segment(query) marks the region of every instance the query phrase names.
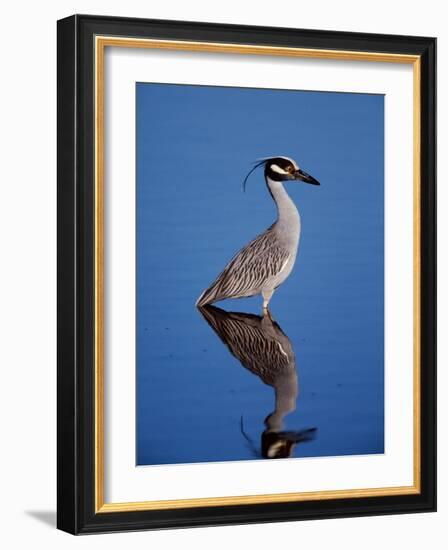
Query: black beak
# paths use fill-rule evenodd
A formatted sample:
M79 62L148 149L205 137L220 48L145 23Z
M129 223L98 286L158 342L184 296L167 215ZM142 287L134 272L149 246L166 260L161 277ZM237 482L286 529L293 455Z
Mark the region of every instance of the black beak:
M315 440L317 428L313 427L314 428L310 428L295 432L293 431L286 431L279 434L284 439L293 443L305 442L312 441L314 438Z
M295 179L300 180L313 185L320 185L320 183L314 178L310 175L303 171L303 170L300 169L295 172Z

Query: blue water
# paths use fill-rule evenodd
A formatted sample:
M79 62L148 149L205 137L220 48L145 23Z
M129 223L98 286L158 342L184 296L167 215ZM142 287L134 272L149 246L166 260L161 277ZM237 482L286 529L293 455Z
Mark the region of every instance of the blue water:
M295 409L283 418L282 434L316 428L310 437L291 446L291 456L302 457L384 453L384 286L384 223L384 96L378 95L245 89L137 83L137 149L137 336L137 465L256 459L260 457L266 417L275 409L274 388L241 363L194 306L199 293L208 286L237 250L275 221L275 209L259 169L250 177L245 195L241 190L241 182L257 158L278 154L293 157L301 167L321 182L321 187L292 183L286 187L301 212L302 230L298 258L292 275L276 292L270 304L273 317L289 341L295 356L287 368L295 368L300 387ZM239 300L228 300L215 305L225 310L261 314L261 297Z

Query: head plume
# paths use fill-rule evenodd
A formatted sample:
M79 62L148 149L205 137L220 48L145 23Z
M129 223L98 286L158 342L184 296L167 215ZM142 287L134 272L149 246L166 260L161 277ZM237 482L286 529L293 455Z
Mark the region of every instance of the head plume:
M266 164L266 162L272 157L265 157L267 158L258 159L255 163L253 167L244 178L242 186L244 193L246 189L246 183L250 175L259 167Z

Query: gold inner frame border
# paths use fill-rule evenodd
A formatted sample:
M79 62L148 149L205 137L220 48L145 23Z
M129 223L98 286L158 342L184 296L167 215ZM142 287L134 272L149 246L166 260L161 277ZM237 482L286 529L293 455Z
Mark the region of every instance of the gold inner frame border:
M293 502L416 494L420 494L421 478L421 427L420 422L421 394L420 383L421 361L420 355L421 269L421 136L421 56L388 53L267 46L205 42L132 38L112 36L96 36L94 43L95 75L95 169L94 180L95 190L94 221L95 233L94 284L95 318L94 353L95 443L94 476L95 480L95 513L121 512L268 503ZM414 481L412 486L404 486L291 493L285 493L134 502L106 503L104 499L104 283L104 59L106 47L116 47L260 55L338 60L400 63L413 64L413 303L413 442Z

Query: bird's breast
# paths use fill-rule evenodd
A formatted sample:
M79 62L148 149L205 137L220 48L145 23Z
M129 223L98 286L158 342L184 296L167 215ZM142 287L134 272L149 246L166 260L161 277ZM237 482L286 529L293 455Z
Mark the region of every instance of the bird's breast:
M297 219L289 219L285 222L284 220L278 220L274 227L274 230L279 243L286 250L291 254L296 254L300 238L301 229L300 218L297 213Z

